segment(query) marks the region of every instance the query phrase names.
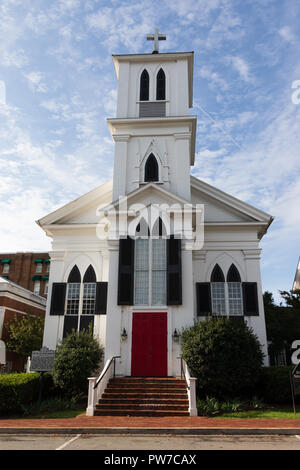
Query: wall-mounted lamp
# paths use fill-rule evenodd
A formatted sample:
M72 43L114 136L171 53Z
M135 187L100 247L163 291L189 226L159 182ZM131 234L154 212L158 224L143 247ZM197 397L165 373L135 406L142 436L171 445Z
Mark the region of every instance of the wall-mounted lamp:
M122 341L125 341L127 339L127 335L128 336L125 328L123 328L123 333L122 331L121 337Z
M173 334L173 340L177 342L179 341L179 336L180 338L179 332L178 334L176 327Z

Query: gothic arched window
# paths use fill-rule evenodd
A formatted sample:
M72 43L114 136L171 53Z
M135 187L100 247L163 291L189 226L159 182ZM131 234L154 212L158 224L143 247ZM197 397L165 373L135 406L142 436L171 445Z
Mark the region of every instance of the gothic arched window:
M93 267L90 265L87 269L84 276L83 281L83 283L96 283L96 275Z
M68 283L80 283L81 281L81 277L80 272L77 266L78 265L75 265L70 272L70 273L68 277Z
M144 181L147 182L155 182L159 181L159 169L157 160L153 154L154 153L151 153L148 158L145 165L145 176Z
M66 304L66 315L78 315L79 307L80 295L81 275L76 264L72 269L68 277L67 303Z
M149 99L149 75L146 69L144 69L141 75L140 82L140 101L148 101Z
M212 272L211 277L211 282L225 282L225 280L223 272L218 264L216 264Z
M96 307L96 276L93 267L90 265L85 272L82 283L81 278L81 274L76 264L72 269L68 277L67 286L67 296L63 336L65 336L74 330L76 331L84 329L88 329L90 325L93 327L94 316Z
M241 278L238 270L234 264L232 264L229 269L227 275L228 298L229 304L229 315L243 315L243 306L242 289Z
M87 315L93 315L95 311L96 295L96 275L93 267L90 265L87 269L84 276L83 281L83 297L82 314Z
M212 311L213 315L226 315L225 287L225 280L223 272L218 264L216 264L212 272L211 277L211 283L212 305Z
M165 92L165 74L163 70L164 69L160 69L157 74L156 89L156 100L165 100L166 93Z

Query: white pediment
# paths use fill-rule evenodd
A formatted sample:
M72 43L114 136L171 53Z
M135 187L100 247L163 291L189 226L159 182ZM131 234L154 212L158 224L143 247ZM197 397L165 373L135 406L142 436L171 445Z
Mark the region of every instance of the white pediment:
M193 204L204 204L204 222L209 223L260 223L268 225L273 219L270 215L216 188L215 188L192 176L191 179L191 199Z
M51 225L67 225L90 224L96 224L99 219L98 212L100 207L107 206L112 200L112 179L71 202L53 212L38 220L37 223L43 227Z
M160 185L156 183L149 183L144 185L128 194L126 199L127 211L134 207L136 205L142 205L148 207L153 204L162 206L164 204L170 207L175 205L181 207L185 204L190 204L191 202L180 197L169 191L165 189ZM112 205L116 210L119 210L120 201L122 201L122 211L124 206L125 201L122 199L113 202L111 206L106 207L108 211Z
M173 208L182 207L187 204L192 204L194 208L198 204L204 205L204 222L210 224L257 224L261 226L260 233L264 233L265 229L269 226L273 219L270 215L219 190L198 179L191 176L191 200L188 201L165 189L161 185L154 183L149 183L144 185L128 194L126 200L126 211L136 210L136 205L141 205L148 208L151 205L165 206L172 210ZM118 212L120 201L112 201L112 181L107 182L37 221L37 223L47 231L51 226L71 226L90 225L97 224L102 210L109 210L113 207Z

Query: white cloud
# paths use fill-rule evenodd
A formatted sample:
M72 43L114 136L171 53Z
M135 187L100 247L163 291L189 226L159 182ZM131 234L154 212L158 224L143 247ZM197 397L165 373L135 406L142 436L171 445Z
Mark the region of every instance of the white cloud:
M36 92L41 93L45 93L49 90L48 89L47 85L45 84L44 77L42 73L38 71L32 71L28 73L24 73L24 75L28 82L31 89Z
M222 91L226 91L229 89L229 85L227 81L218 73L214 71L213 70L211 66L207 65L202 65L199 72L200 77L205 79L209 82L209 86L216 88Z
M225 60L232 65L232 66L239 74L242 79L246 82L251 82L253 79L250 73L249 66L244 59L238 56L227 56Z
M292 44L296 42L296 38L295 34L294 34L289 26L283 26L279 31L280 36L286 41L292 43Z

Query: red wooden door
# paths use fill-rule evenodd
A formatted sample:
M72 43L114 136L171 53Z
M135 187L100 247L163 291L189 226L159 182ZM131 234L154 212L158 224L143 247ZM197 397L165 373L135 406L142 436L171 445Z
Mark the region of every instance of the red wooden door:
M132 347L131 370L131 376L167 376L167 313L152 313L133 313L132 334Z

